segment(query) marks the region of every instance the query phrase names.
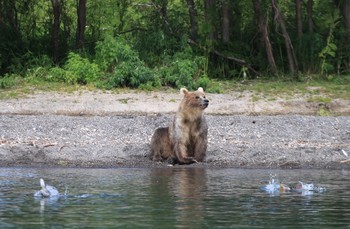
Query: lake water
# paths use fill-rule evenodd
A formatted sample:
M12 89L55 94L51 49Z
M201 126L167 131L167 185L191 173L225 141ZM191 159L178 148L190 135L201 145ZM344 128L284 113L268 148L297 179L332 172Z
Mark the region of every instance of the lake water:
M0 228L125 228L291 228L350 228L350 171L292 170L252 170L188 168L179 166L159 169L140 169L128 168L106 169L41 168L0 168ZM312 182L327 189L324 193L299 193L295 192L281 193L268 193L261 191L260 187L268 182L270 174L274 175L281 181L290 185L295 184L299 181ZM47 184L55 186L63 195L57 198L42 199L34 197L34 192L40 189L39 178L44 178Z

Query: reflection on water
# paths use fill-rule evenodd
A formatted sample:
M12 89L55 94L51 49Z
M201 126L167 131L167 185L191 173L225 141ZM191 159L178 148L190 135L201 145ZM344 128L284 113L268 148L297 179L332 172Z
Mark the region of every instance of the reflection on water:
M294 228L298 227L307 228L327 228L332 227L349 228L350 202L349 171L285 170L251 170L187 168L180 167L156 169L75 169L29 168L0 168L0 228L13 227L43 227L66 228L82 227L115 228L133 228L137 227L160 228L212 228L216 227L227 228ZM299 181L312 182L326 188L326 192L305 195L297 192L279 192L272 195L260 190L261 186L268 183L272 172L283 184L294 185ZM54 186L60 191L60 195L54 198L34 198L34 192L40 189L39 178L45 178L46 184Z
M168 169L152 170L150 175L152 179L150 184L154 187L149 194L151 196L155 196L155 197L164 195L168 202L168 207L172 209L173 219L164 225L169 225L169 223L176 223L176 225L180 227L182 226L187 227L189 226L194 227L193 222L196 221L196 227L204 224L205 209L204 202L208 179L206 175L206 170L202 168L187 168L183 169ZM156 208L160 208L163 206L164 202L158 202Z

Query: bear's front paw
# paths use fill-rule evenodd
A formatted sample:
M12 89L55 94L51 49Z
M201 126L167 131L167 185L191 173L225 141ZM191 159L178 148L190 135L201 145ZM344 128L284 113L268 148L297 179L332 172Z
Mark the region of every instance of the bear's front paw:
M174 165L178 163L178 160L174 157L169 157L167 161L169 163L167 164Z
M192 157L184 157L186 158L182 158L181 162L179 159L179 164L188 164L197 163L197 160Z
M149 158L152 160L158 162L162 162L163 160L161 156L157 155L154 155Z

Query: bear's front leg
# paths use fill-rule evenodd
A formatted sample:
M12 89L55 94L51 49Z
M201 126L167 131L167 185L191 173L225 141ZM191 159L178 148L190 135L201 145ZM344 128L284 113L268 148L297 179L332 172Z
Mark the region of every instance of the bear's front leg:
M187 154L187 150L184 144L179 143L175 145L175 153L179 164L186 164L197 163L197 161L192 157L188 157Z
M196 161L198 161L202 162L204 160L206 151L207 151L207 144L202 141L200 141L200 142L196 144L194 152L194 157Z
M196 161L201 162L205 159L207 147L207 138L205 137L201 138L199 138L196 143L194 149L194 157Z

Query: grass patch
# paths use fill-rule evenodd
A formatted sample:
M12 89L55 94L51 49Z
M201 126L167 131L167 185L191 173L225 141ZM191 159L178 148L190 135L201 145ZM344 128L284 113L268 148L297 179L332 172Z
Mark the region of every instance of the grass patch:
M285 77L265 79L266 78L243 81L242 82L232 81L221 81L219 82L221 90L225 93L232 91L251 91L255 94L262 95L270 99L275 99L278 97L289 99L299 95L312 96L314 100L332 100L337 98L344 99L350 99L350 75L344 75L340 76L334 77L332 79L321 77L299 77L302 79L294 80ZM322 98L318 98L313 96L318 96Z
M256 102L260 100L261 98L261 97L257 95L253 95L252 98L252 102Z
M268 99L270 102L278 98L287 99L292 99L298 96L305 96L309 97L308 101L313 102L329 103L333 100L338 98L350 100L350 75L344 76L335 76L330 78L313 76L309 76L299 77L299 80L293 80L287 77L271 78L262 78L251 80L240 81L230 80L212 80L210 85L203 89L207 92L216 93L228 93L234 91L240 92L245 91L251 91L254 95L254 100ZM69 84L61 82L49 82L41 79L31 77L25 78L19 76L10 78L1 77L2 83L0 89L0 99L9 99L25 97L29 94L35 93L39 91L50 91L72 93L78 91L86 90L90 91L99 90L94 83L84 85L74 84ZM178 89L166 87L154 88L154 91L167 91L171 93L178 93ZM126 93L130 92L130 88L116 88L108 91L112 93ZM132 92L135 93L143 91L139 89L133 89Z
M43 92L59 92L72 93L77 91L88 90L90 91L98 89L93 85L78 85L66 84L62 82L49 82L41 80L31 80L20 78L15 78L12 86L5 88L0 88L0 99L13 99L26 97L28 95L33 94L40 91Z
M318 116L326 117L327 116L333 116L332 112L326 107L322 106L320 107L319 108L319 109L317 113Z
M312 98L308 98L307 101L308 102L312 102L323 103L327 104L332 102L332 99L328 97L310 97Z
M130 99L131 98L127 98L123 99L119 99L118 101L123 104L128 104L128 102Z

